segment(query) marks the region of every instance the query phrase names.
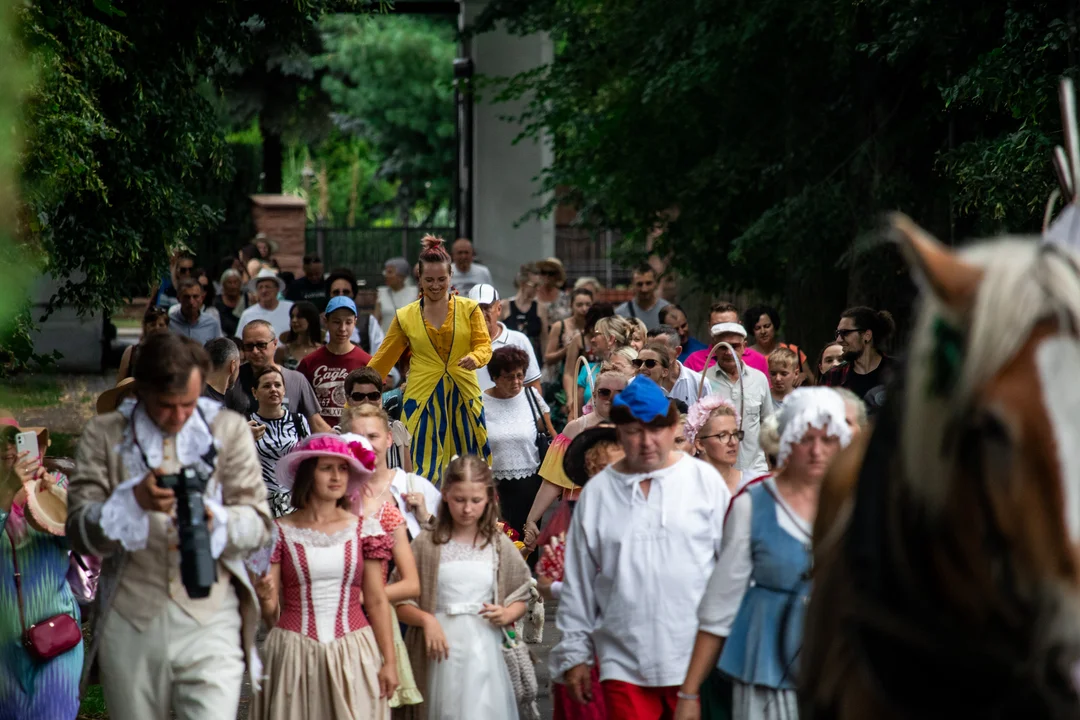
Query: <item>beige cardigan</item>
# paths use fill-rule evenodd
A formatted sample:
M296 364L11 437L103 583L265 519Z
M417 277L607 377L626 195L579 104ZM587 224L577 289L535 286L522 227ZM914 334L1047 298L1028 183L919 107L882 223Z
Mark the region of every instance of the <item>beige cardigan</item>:
M527 602L530 596L531 574L518 549L504 533L497 533L496 538L499 563L497 578L498 602L504 607L519 601ZM415 606L426 612L434 614L437 604L437 589L442 545L434 544L431 531L424 531L413 541L411 546L416 559L420 580L421 591L419 601L408 600L401 603ZM424 696L428 692L427 681L428 660L423 629L418 627L409 627L405 636L405 642L417 687ZM394 719L413 720L422 720L428 716L424 704L394 708L393 715Z

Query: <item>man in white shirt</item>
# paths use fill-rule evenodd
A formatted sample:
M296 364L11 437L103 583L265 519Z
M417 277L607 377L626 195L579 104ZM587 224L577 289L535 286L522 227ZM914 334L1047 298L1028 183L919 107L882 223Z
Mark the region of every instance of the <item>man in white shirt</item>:
M630 300L618 305L615 309L616 314L626 318L639 319L644 323L647 329L652 329L660 325L659 312L670 303L658 297L657 292L658 287L656 270L646 263L633 270L632 281L634 296Z
M682 349L679 332L672 326L662 324L656 328L649 330L647 334L649 339L663 343L668 349L671 365L676 371L676 379L668 396L684 403L689 407L697 401L699 389L701 385L701 374L687 368L678 359ZM702 394L707 394L708 390L704 389Z
M673 449L680 416L674 404L650 378L639 377L614 398L611 416L626 457L601 471L583 488L568 531L564 579L556 623L563 636L549 658L552 677L562 679L577 702L591 700L590 666L598 660L600 682L610 718L656 720L672 716L697 632L696 613L720 550L724 518L731 495L721 476L710 466Z
M485 283L489 285L493 284L492 276L488 268L481 264L473 262L474 252L471 241L466 238L460 238L452 244L451 252L453 263L451 282L461 295L468 294L475 285Z
M734 358L730 352L717 351L717 365L707 370L707 376L712 392L719 393L731 401L739 411L744 437L740 445L736 468L742 470L746 479L754 479L769 472L768 463L760 443L760 430L763 421L773 413L773 406L768 378L761 372ZM746 330L740 323L720 323L712 327L711 332L716 341L728 343L740 359L746 347Z
M493 352L501 347L513 346L525 351L529 359L524 381L526 385L533 387L542 394L540 382L541 372L532 345L527 336L520 332L508 329L499 319L502 311L502 303L497 290L491 284L476 284L469 292L468 297L479 303L487 324ZM482 392L494 386L486 366L475 370Z
M290 329L290 313L293 303L286 300L278 300L278 294L285 291L285 282L270 268L264 268L250 281L247 291L256 293L258 304L245 309L240 317L237 328L237 334L242 337L244 326L253 320L264 320L270 323L277 338Z

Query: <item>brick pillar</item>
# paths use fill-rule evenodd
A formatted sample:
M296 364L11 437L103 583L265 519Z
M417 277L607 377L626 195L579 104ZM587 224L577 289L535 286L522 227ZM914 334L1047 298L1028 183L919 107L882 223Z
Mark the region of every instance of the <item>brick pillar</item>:
M278 249L275 255L281 270L294 272L298 278L302 273L302 259L305 253L306 208L308 203L301 198L290 195L277 195L257 194L250 196L252 204L252 217L256 233L264 233L278 243Z

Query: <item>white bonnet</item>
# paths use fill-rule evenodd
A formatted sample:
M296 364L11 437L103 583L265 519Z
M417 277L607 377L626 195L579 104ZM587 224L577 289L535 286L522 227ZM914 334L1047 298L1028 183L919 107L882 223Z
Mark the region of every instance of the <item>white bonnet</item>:
M778 426L780 442L777 457L777 466L783 466L790 454L792 446L801 441L811 427L825 430L829 436L838 437L841 447L847 447L852 436L846 421L846 406L842 397L830 388L822 387L796 388L786 399L780 412Z

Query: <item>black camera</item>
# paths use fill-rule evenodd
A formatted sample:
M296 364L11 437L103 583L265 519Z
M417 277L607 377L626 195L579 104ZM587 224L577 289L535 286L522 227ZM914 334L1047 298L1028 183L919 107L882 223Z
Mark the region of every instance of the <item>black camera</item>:
M208 597L217 579L216 564L211 551L210 533L207 523L203 497L210 476L195 467L184 467L177 474L160 476L158 482L161 487L171 489L176 495L176 511L181 559L181 579L189 597L195 599Z

